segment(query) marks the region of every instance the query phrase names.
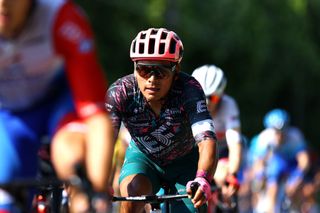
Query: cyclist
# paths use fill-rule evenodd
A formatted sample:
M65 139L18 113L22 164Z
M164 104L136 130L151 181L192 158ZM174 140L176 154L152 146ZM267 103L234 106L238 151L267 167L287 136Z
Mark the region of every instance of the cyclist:
M284 185L284 191L289 198L292 198L302 183L304 176L308 170L310 164L307 150L307 146L302 132L297 128L290 125L290 120L288 112L283 109L277 108L267 113L264 118L264 123L265 129L254 138L250 152L251 160L253 163L253 169L252 167L255 182L260 182L263 184L256 184L256 186L264 186L265 192L265 196L256 189L254 192L258 191L257 195L255 197L257 200L254 207L256 212L280 212L280 200L282 182Z
M238 106L234 98L224 93L227 82L224 72L216 66L211 64L212 65L204 65L197 68L193 71L192 75L199 82L203 89L206 97L208 109L214 121L217 138L219 146L219 159L216 172L214 175L214 179L217 185L221 186L223 198L225 201L230 202L232 197L234 199L239 187L238 172L240 171L240 167L242 156L242 147L241 126Z
M191 193L190 186L191 182L198 182L200 185L192 200L186 199L172 203L173 212L194 212L197 207L206 208L204 204L210 196L210 182L215 169L216 159L216 139L212 120L206 106L203 91L197 81L189 75L180 71L183 49L182 41L175 32L162 28L152 28L139 32L131 44L130 56L134 64L134 73L123 77L114 82L108 90L106 107L110 113L117 134L122 121L131 135L132 139L127 149L124 163L120 175L120 192L122 196L134 195L155 194L160 189L161 183L164 180L174 187L176 192L181 193L187 192ZM134 202L122 202L121 207L121 212L140 212L144 207L144 203Z
M107 158L113 152L112 133L112 125L104 106L104 97L106 82L101 66L98 62L92 32L84 14L72 1L57 0L53 1L47 0L0 0L0 139L0 183L7 183L14 179L35 177L37 170L37 154L42 135L49 135L53 141L53 162L60 178L67 179L73 174L73 164L78 161L85 161L88 175L95 189L100 192L104 192L107 184L108 174L111 164ZM12 195L5 191L0 189L0 211L10 211L14 208Z

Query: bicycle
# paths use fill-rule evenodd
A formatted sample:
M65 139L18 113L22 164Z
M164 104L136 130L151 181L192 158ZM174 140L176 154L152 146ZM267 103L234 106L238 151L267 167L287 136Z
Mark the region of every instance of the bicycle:
M171 202L187 198L190 196L187 194L171 194L171 188L168 182L162 181L161 188L165 190L163 194L150 195L130 196L113 196L111 199L94 191L90 182L87 177L86 173L82 165L79 164L75 166L76 175L71 178L67 183L74 186L81 190L87 195L89 203L89 213L96 213L95 205L96 199L102 199L106 201L117 202L143 202L151 205L150 213L171 213ZM237 205L237 201L232 199L231 205L223 202L221 198L221 188L216 186L213 182L211 190L213 194L219 195L219 199L215 199L215 203L218 208L224 212L231 212L236 209ZM199 186L197 182L191 184L192 193L191 197L193 197ZM207 209L200 208L198 211L200 213L208 213Z
M114 196L112 199L112 202L118 202L116 201L127 202L125 201L134 202L140 202L149 203L151 206L150 213L170 213L171 211L171 204L170 206L171 201L185 199L183 198L187 198L190 196L187 194L170 194L170 189L169 185L165 182L161 185L164 190L164 194L162 195L146 195L136 196L118 197ZM198 183L195 182L191 184L192 195L191 196L193 197L198 187ZM202 212L199 209L198 212Z
M170 212L170 208L169 204L170 200L175 200L179 199L188 198L188 195L186 194L177 194L173 195L146 195L138 196L118 197L114 197L112 198L112 202L123 201L137 202L141 202L150 203L151 205L150 213L166 212L168 213ZM160 204L161 203L165 203L165 207L161 209Z
M117 202L142 202L151 204L150 213L161 213L159 212L167 213L171 213L170 206L170 202L174 200L179 200L184 198L188 198L188 194L170 194L170 188L167 182L162 182L162 187L164 190L164 195L152 195L130 196L123 197L119 196L113 196L110 200L110 198L95 192L93 189L91 184L87 177L84 167L80 164L75 165L75 169L76 173L68 182L69 184L74 186L83 191L87 195L89 204L89 208L88 213L98 213L95 207L97 199L102 199L106 201ZM193 197L198 187L198 183L194 182L195 183L191 184L192 196ZM206 211L202 213L207 213Z
M25 178L23 179L17 179L7 183L0 184L0 188L10 193L14 200L16 206L21 212L25 213L29 213L29 205L28 200L30 200L28 193L29 190L40 190L48 187L49 188L54 189L52 188L58 189L63 184L60 180L56 179L51 179L41 178L43 179L35 178ZM56 208L57 203L53 203L56 201L53 196L58 196L51 194L53 199L48 199L42 196L41 199L37 197L38 193L35 193L35 198L34 202L31 207L32 208L31 213L48 213L50 212L54 213L58 212Z
M40 148L38 153L39 163L39 167L38 178L43 179L49 180L53 180L58 184L54 185L50 184L37 187L37 192L34 197L32 213L68 213L68 202L67 193L65 187L65 182L59 180L51 162L50 155L50 142L47 137L42 140L41 148Z
M39 160L39 169L37 177L33 178L26 178L16 179L8 183L0 184L0 188L1 188L8 192L13 198L16 206L21 212L32 213L63 213L67 212L68 207L66 202L64 202L65 196L64 186L64 182L58 179L53 168L51 164L49 154L48 156L50 144L44 139L38 154ZM29 190L33 190L32 197L28 194ZM31 207L29 202L32 200ZM31 209L30 212L26 209Z

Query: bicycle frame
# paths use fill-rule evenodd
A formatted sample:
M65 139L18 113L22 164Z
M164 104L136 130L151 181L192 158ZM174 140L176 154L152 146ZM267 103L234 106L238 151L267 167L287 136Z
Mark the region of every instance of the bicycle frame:
M174 195L147 195L137 196L119 197L113 197L112 200L113 202L118 201L131 201L151 203L156 202L160 202L160 203L171 200L186 198L188 198L188 195L186 194L178 194Z
M157 204L169 202L173 200L188 198L188 194L177 194L173 195L148 195L136 196L118 197L113 197L112 200L114 202L120 201L135 202L143 202L153 204ZM169 213L169 208L166 207L164 208L166 213Z

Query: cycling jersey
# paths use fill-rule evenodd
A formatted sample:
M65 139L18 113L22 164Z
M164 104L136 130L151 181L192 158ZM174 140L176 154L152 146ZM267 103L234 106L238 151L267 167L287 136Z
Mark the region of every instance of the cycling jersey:
M283 142L278 145L276 141L276 130L271 128L266 129L259 134L259 135L255 137L254 143L251 148L250 153L253 161L256 161L257 159L261 159L266 161L266 175L269 183L274 182L279 180L283 174L289 174L295 170L297 166L296 158L299 152L306 151L307 149L306 143L303 135L300 130L294 127L289 127L284 130ZM266 157L268 154L270 157Z
M238 106L233 98L225 94L221 97L221 99L219 103L218 109L216 113L213 117L215 128L216 133L219 146L218 145L219 151L219 158L227 157L228 155L228 145L230 145L230 143L237 143L241 141L238 134L234 136L232 134L230 131L232 129L240 129L241 126Z
M6 39L0 36L0 136L1 140L0 147L0 182L8 182L15 178L35 177L37 170L37 153L40 143L40 138L44 135L48 134L52 135L61 125L73 121L80 121L88 116L104 111L104 95L106 83L102 70L98 62L93 40L93 35L88 23L81 10L70 1L58 0L36 0L35 5L23 29L17 37L10 39Z
M122 121L138 148L151 159L160 165L165 165L176 159L185 155L191 151L197 143L207 138L215 138L213 122L207 109L204 94L198 82L192 77L182 72L180 72L174 82L168 95L166 96L165 101L159 116L155 114L140 91L136 80L133 74L121 78L111 85L108 91L108 102L106 106L111 116L112 121L116 131L116 137Z

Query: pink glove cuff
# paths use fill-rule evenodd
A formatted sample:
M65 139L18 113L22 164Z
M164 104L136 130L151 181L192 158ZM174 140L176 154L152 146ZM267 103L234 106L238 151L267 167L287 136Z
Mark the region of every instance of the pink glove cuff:
M202 170L198 170L196 174L196 177L201 177L205 178L208 182L211 182L213 178L212 174L206 171Z
M205 178L201 177L196 177L193 181L189 181L186 186L187 190L189 190L192 183L195 182L199 183L199 188L204 194L206 198L206 200L209 200L211 196L211 187L209 183Z

